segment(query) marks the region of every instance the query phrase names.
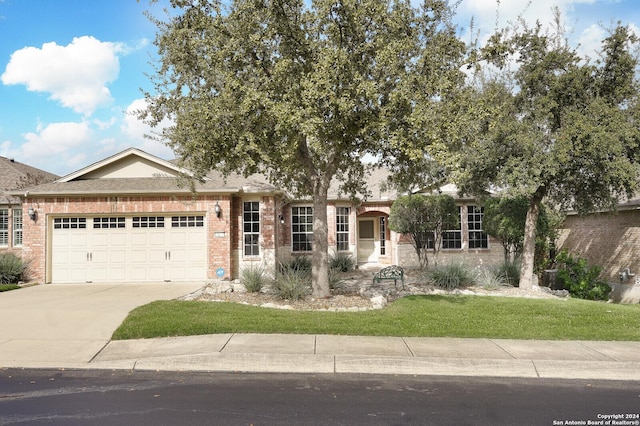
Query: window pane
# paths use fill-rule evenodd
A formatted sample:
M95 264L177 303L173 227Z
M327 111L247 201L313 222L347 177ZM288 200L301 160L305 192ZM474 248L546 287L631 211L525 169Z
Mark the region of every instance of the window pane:
M12 241L13 246L22 246L23 240L23 222L22 209L13 209L13 243Z
M482 230L483 207L475 206L467 206L467 214L469 233L468 231L469 247L471 249L479 249L488 248L488 239L486 234Z
M0 246L8 246L8 226L9 222L8 213L8 209L0 209Z
M338 207L336 213L336 233L337 251L345 251L349 250L349 208L343 207Z
M461 226L461 209L458 205L458 229L453 230L447 230L443 232L442 237L442 249L462 249L462 233L460 228Z
M312 207L292 207L292 228L291 226L292 234L292 251L296 252L303 251L312 251L313 229L313 211Z
M243 250L244 256L259 256L260 252L259 247L260 225L260 216L259 212L260 206L259 202L243 202L243 220L244 246Z

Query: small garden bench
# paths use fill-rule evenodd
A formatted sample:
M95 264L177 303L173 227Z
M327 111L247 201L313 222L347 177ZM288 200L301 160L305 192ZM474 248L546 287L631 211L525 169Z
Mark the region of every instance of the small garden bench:
M400 280L402 284L402 288L405 289L404 271L402 267L396 265L392 265L384 268L378 272L374 274L373 281L375 283L379 283L383 280L393 280L397 289L397 281Z

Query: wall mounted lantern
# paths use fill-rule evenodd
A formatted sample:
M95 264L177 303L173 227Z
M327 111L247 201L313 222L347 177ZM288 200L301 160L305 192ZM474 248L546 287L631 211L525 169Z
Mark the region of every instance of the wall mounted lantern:
M28 216L34 221L36 221L37 217L37 212L33 207L29 207L28 210Z
M278 217L280 224L284 224L285 222L284 216L281 213Z
M216 203L214 207L214 211L217 217L220 218L221 214L221 208L218 202L216 200Z

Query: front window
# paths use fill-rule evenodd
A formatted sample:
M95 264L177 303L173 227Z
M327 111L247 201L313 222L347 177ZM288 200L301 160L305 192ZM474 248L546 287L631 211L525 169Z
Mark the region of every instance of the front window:
M292 252L307 252L312 250L313 232L313 207L292 207Z
M22 246L23 238L23 222L22 209L13 209L13 246Z
M386 255L386 218L382 215L379 219L380 244L380 255Z
M468 206L469 249L484 249L488 248L488 241L487 234L482 231L482 221L484 209L478 206Z
M442 249L462 249L462 239L461 222L462 221L458 220L458 229L444 230L442 236ZM458 217L460 217L461 211L460 207L458 205Z
M9 220L8 209L0 209L0 247L4 247L8 246L8 238L9 234L8 229Z
M244 245L244 256L257 256L260 254L259 247L260 225L259 202L243 202L243 223Z
M338 207L336 215L336 229L337 251L349 251L349 207Z

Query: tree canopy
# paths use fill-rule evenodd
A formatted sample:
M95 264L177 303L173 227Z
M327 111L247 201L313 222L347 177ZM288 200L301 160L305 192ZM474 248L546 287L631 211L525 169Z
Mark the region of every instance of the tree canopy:
M452 12L445 0L425 0L417 9L407 0L315 0L310 3L302 0L171 0L171 6L179 12L163 21L152 17L158 28L156 40L160 59L153 77L154 90L145 94L149 108L140 115L153 126L168 117L174 123L159 135L198 179L214 168L224 172L263 173L275 184L290 191L295 197L313 197L314 228L312 283L314 297L329 297L327 227L327 191L332 180L340 182L344 194L366 193L366 166L361 160L367 154L375 156L390 152L390 147L410 146L427 120L439 117L435 108L463 79L459 70L464 48L450 22ZM431 139L440 137L436 127L431 127Z
M442 246L442 235L445 230L458 228L459 212L454 199L448 195L430 195L414 194L399 197L392 206L389 221L389 228L400 233L410 235L421 269L425 269L428 265L428 252L433 251L435 261L437 262L437 254Z
M520 285L525 288L532 284L536 226L542 200L549 200L552 204L584 213L599 208L615 208L619 199L633 194L637 187L640 132L638 125L638 83L635 72L638 62L631 52L637 40L627 27L617 26L602 43L601 58L595 62L581 56L569 46L563 34L544 32L538 24L533 28L520 28L512 32L506 30L498 31L481 52L483 58L498 69L497 75L483 79L476 94L475 107L477 118L472 137L461 141L455 161L457 181L464 192L478 194L490 186L498 187L512 194L525 196L529 203L527 210Z
M524 196L519 196L513 197L504 196L500 197L488 197L483 201L484 211L482 222L483 230L488 234L493 236L503 245L505 257L505 261L513 261L521 256L523 247L525 231L525 226L526 218L530 203L528 198ZM552 232L553 226L558 225L548 216L548 210L543 204L536 225L536 233L538 240L548 238Z

